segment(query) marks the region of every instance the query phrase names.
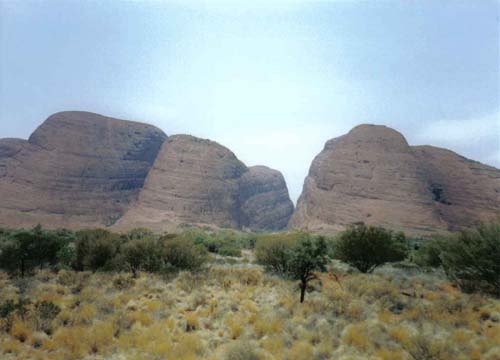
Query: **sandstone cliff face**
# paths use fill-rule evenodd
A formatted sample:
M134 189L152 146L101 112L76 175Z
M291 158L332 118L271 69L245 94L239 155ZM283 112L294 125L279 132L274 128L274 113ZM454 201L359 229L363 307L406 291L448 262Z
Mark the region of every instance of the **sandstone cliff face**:
M431 193L439 216L447 225L450 230L457 230L464 226L470 226L475 224L479 221L491 221L500 218L500 170L463 157L449 150L430 146L414 146L413 150L423 170L424 179Z
M177 230L184 225L201 225L213 227L250 228L256 230L285 228L293 209L283 177L279 172L263 167L248 168L228 149L212 141L179 134L168 138L161 130L149 125L110 118L86 112L62 112L49 117L32 135L28 141L17 139L0 139L0 226L17 227L29 227L40 223L47 227L68 227L73 228L110 226L117 230L124 230L139 226L146 226L158 231Z
M145 186L140 195L137 203L117 225L136 224L156 228L167 228L179 224L213 224L218 226L239 228L239 206L238 202L239 190L238 182L240 177L248 169L230 150L214 142L187 135L176 135L169 138L164 144L146 180Z
M467 225L479 220L486 220L496 216L500 207L499 192L500 171L496 169L462 158L446 150L426 147L410 147L400 133L384 126L360 125L345 135L327 142L324 149L313 161L295 212L290 222L290 227L334 234L352 223L362 221L368 224L380 225L414 234L423 234L443 230L453 230L462 225ZM466 205L471 208L464 212Z
M239 200L241 208L240 217L241 226L254 230L279 230L285 228L294 210L294 206L290 199L284 178L280 172L264 166L255 166L250 168L243 175L240 180L240 185Z
M0 146L0 191L2 198L0 205L0 225L17 227L34 225L38 223L53 227L64 226L71 227L111 225L122 215L131 202L135 200L166 136L163 132L153 126L110 118L86 112L63 112L52 115L34 132L28 141L3 139Z
M142 226L158 230L173 230L184 225L211 226L237 228L250 228L254 230L271 229L281 229L286 227L293 209L283 177L279 172L265 167L248 168L228 149L215 142L186 135L176 135L170 137L163 145L154 165L149 174L137 202L116 225L117 229Z

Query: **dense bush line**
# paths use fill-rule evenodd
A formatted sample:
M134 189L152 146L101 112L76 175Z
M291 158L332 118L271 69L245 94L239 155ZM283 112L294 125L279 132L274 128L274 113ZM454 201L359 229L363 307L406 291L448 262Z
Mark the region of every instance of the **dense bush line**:
M0 267L14 275L24 276L33 272L35 268L71 269L79 271L131 271L135 277L138 271L154 272L176 270L198 270L206 260L207 251L204 246L197 243L187 234L157 236L144 229L137 229L122 235L110 232L104 229L86 230L75 232L64 230L45 230L38 226L30 230L9 231L3 230L0 234Z
M378 267L386 263L406 261L404 262L417 265L422 268L432 267L437 268L442 268L450 281L463 291L468 292L483 292L500 297L500 223L485 224L450 235L439 235L426 239L409 239L401 232L393 232L381 227L368 226L362 223L353 225L336 237L324 240L328 249L329 257L340 260L365 273L371 273ZM311 235L303 233L283 233L262 236L257 239L255 250L256 260L268 270L280 275L289 276L292 271L291 264L292 255L299 245L308 239L315 239Z
M301 296L302 301L308 281L314 278L315 272L324 271L330 259L337 259L364 273L370 273L385 263L405 261L413 263L423 268L430 267L442 268L450 280L463 291L470 292L479 291L500 296L500 222L483 225L454 234L419 241L407 239L403 233L397 233L378 227L355 224L334 238L324 238L301 232L266 234L241 234L227 230L216 233L209 233L198 230L189 230L179 234L156 235L147 229L136 229L124 234L116 234L103 229L85 230L74 232L67 230L46 230L38 226L30 230L16 230L0 229L0 268L22 277L33 272L34 268L70 269L81 271L130 271L135 278L139 271L154 272L169 272L179 270L197 270L201 268L211 253L226 256L241 256L242 249L254 249L255 260L269 271L290 279L300 280Z

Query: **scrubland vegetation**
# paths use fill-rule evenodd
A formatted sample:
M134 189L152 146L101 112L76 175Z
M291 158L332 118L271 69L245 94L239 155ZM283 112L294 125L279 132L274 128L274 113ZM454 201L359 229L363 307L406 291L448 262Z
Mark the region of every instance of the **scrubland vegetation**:
M48 231L41 228L20 231L0 230L0 334L0 359L198 359L256 360L273 359L332 359L433 360L500 359L500 224L491 224L450 236L424 240L406 239L403 234L357 224L335 238L325 238L304 233L240 234L228 231L213 234L192 230L179 234L156 235L143 228L124 234L114 234L104 230Z

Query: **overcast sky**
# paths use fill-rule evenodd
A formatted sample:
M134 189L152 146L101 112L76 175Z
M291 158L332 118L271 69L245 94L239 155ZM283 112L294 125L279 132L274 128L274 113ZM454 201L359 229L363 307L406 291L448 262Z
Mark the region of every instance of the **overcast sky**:
M468 1L272 1L168 1L164 2L82 1L0 1L0 137L26 137L51 113L66 110L86 110L110 116L155 124L168 134L187 133L217 141L231 149L247 165L263 164L284 172L294 202L299 195L311 161L328 139L341 135L359 123L385 124L402 132L411 144L429 144L446 147L475 160L500 167L500 117L499 2L482 0Z

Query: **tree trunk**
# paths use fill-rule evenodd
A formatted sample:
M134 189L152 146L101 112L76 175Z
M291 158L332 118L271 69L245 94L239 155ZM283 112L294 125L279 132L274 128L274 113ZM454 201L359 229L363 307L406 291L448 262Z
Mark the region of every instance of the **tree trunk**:
M300 286L301 294L300 299L300 303L303 303L304 301L306 288L307 286L307 282L303 281L302 281Z

